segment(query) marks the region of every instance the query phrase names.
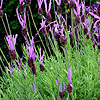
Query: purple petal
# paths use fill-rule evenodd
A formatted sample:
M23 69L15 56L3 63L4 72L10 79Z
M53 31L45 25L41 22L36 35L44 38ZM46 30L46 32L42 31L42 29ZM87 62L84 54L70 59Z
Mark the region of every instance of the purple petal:
M71 66L68 71L68 77L69 83L71 83L72 73L72 66Z
M100 18L99 20L97 20L94 24L93 28L96 28L97 23L100 22Z
M56 79L56 83L58 87L58 81Z
M77 13L75 9L73 9L74 14L77 16Z
M51 5L51 0L50 0L49 5L48 13L49 11L50 13Z
M82 15L84 15L85 9L85 4L86 3L82 2Z
M60 81L60 84L59 89L61 93L62 91L62 83Z
M44 0L45 8L46 13L47 11L47 4L46 0Z
M19 0L19 1L20 6L23 2L23 0Z
M75 87L71 84L69 85L73 88Z
M18 7L16 10L18 21L19 19L19 22L23 28L23 24L20 18L21 17L18 12Z
M89 11L90 15L95 16L93 17L100 20L100 17L95 14L91 12L90 13Z
M63 82L64 87L63 91L64 93L65 87L65 83Z
M32 91L33 90L36 94L36 88L34 82L33 83L34 89L31 84Z
M1 4L0 9L2 9L3 0L1 0Z

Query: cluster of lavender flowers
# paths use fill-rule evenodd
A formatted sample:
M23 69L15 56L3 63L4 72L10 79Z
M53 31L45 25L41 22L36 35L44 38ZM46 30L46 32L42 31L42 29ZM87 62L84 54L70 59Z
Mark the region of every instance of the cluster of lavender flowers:
M69 95L72 92L72 88L74 88L73 85L71 84L71 78L72 78L72 66L70 67L68 71L68 80L69 80L68 86L67 84L66 93L68 93L68 97L65 99L68 100L69 97ZM57 86L59 87L59 90L60 92L59 92L59 95L62 100L64 97L65 96L64 91L65 91L65 83L63 81L64 89L62 90L62 83L60 82L60 85L58 84L58 81L56 80L56 84L57 84ZM54 96L54 100L56 100ZM58 100L58 99L57 100Z

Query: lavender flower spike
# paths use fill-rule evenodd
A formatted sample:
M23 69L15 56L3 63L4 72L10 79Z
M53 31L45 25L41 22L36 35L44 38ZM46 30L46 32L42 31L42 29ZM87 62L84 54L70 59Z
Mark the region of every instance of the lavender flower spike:
M36 94L36 89L34 81L33 83L34 89L31 84L32 91L33 90Z
M62 98L65 96L63 92L64 92L65 88L65 83L63 81L64 89L62 91L62 83L60 81L59 91L60 91L59 95L61 99ZM58 87L58 83L56 79L56 83Z
M43 2L43 0L37 0L39 8L38 9L38 13L42 15L43 13L43 11L41 7Z
M43 55L41 55L42 49L40 49L40 62L43 63Z
M51 16L50 12L51 8L51 0L50 0L49 5L49 9L47 9L47 4L46 0L44 0L45 8L46 12L46 16L47 22L51 22L52 17Z
M69 83L71 83L72 73L72 66L71 66L68 71L68 77Z
M72 84L71 84L72 72L72 66L71 66L68 71L68 76L69 84L67 86L67 92L68 94L72 92L72 88L74 88Z
M21 25L23 29L25 29L26 19L26 10L25 8L24 15L24 20L22 17L18 12L18 8L17 7L16 11L19 22Z
M34 63L35 58L35 54L33 45L34 37L32 36L31 44L28 48L27 51L29 58L32 58Z
M39 8L41 8L43 1L44 0L37 0Z
M40 71L44 71L45 68L44 67L42 63L43 63L43 55L41 55L42 49L40 49Z
M5 67L11 74L13 71L13 67L14 67L11 61L11 63L10 63L9 61L9 67Z
M1 0L0 11L2 8L3 0Z
M100 17L95 14L91 12L88 13L93 16L95 16L93 17L100 20Z
M93 28L95 28L98 22L100 22L100 17L97 15L91 12L90 11L90 15L94 16L94 18L98 19L94 24Z
M51 9L51 0L50 0L49 5L49 9L47 11L47 4L46 0L44 0L45 7L46 13L49 13Z
M27 47L27 53L29 57L28 60L28 64L30 68L34 67L34 65L35 57L36 53L33 46L34 38L32 35L32 39L30 45L31 43L31 45Z
M12 50L13 52L14 48L14 47L16 43L16 39L18 35L16 33L15 37L14 34L12 38L11 39L11 35L6 36L6 39L8 43L10 50ZM13 44L14 41L14 46ZM13 39L13 43L12 41Z

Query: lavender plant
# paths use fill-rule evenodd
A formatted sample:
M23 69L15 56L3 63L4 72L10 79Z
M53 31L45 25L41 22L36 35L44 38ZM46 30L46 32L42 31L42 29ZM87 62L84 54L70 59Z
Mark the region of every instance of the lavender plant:
M32 5L31 0L19 0L19 6L16 10L17 17L22 28L22 35L25 39L25 43L22 46L23 55L20 57L15 46L18 36L16 33L15 37L11 32L7 17L6 15L7 23L9 27L9 32L5 30L8 34L5 39L8 44L9 51L10 61L8 61L6 56L3 52L1 48L0 49L1 56L0 59L2 65L5 69L4 72L1 66L0 66L3 76L0 76L1 83L0 86L0 99L5 100L62 100L99 100L100 96L100 88L99 90L100 84L100 56L100 27L99 23L100 21L100 17L98 8L100 7L100 2L95 3L99 6L91 5L87 7L85 5L85 1L73 0L63 0L63 2L60 0L55 0L57 9L56 12L54 7L55 20L50 12L53 7L53 0L49 0L49 7L47 0L37 0L38 7L38 13L41 17L41 24L40 22L41 27L38 29L36 26L35 21L32 15L31 6ZM62 3L68 3L68 5L71 9L71 25L68 26L67 20L62 13ZM31 19L36 30L35 34L31 32L31 23L28 27L28 23ZM35 46L35 39L38 35L42 45ZM1 0L0 15L1 13L2 5L3 1ZM93 6L97 11L96 15L93 10ZM3 21L4 28L6 29L6 25ZM44 35L45 39L42 39L41 35ZM43 4L44 8L41 8ZM5 12L2 11L5 16ZM1 20L4 16L2 15ZM2 60L3 58L6 63ZM42 10L45 9L45 11ZM28 16L28 21L27 19Z

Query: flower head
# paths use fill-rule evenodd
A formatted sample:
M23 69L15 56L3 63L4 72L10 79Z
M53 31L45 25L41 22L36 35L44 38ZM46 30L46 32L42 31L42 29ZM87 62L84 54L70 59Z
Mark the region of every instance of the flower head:
M15 37L14 35L12 36L10 35L6 36L6 39L8 43L10 50L12 50L13 52L14 48L14 47L16 43L16 39L18 35L16 33ZM13 44L14 42L14 46Z
M59 92L60 90L59 96L62 98L65 96L63 92L64 92L65 88L65 83L63 81L64 89L62 89L62 83L60 81ZM58 87L58 83L56 79L56 83Z
M7 67L5 67L11 74L13 71L14 66L13 66L12 62L9 62L9 66Z
M69 82L67 86L67 93L71 93L72 92L72 88L74 88L72 84L71 84L72 72L72 66L71 66L68 71L68 78Z
M18 9L19 8L16 9L17 17L18 18L20 25L21 23L22 29L23 29L27 28L25 27L26 21L26 9L24 9L24 17L21 17L23 16L19 14Z
M49 8L47 10L47 4L46 0L44 0L45 7L46 15L47 22L50 22L52 18L50 13L51 7L51 0L50 0L49 4Z
M43 11L41 7L43 2L43 0L37 0L39 8L38 9L38 13L42 15L43 13Z
M36 53L33 46L34 38L32 35L31 45L27 47L27 53L29 57L28 59L28 63L29 67L31 67L32 69L35 59L35 57Z

